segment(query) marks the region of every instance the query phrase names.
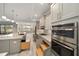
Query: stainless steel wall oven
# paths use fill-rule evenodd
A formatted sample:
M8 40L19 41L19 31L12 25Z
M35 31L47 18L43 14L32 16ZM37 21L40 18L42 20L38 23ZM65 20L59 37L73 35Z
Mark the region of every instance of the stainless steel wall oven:
M78 23L76 22L74 23L69 23L63 24L53 25L52 28L52 42L51 46L52 44L52 48L58 55L65 56L69 56L78 55L77 51L78 45Z

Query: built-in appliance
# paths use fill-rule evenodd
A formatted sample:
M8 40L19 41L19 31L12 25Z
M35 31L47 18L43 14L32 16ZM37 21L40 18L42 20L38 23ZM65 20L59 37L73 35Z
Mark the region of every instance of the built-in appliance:
M57 40L53 40L52 43L52 48L56 53L56 55L63 56L74 56L74 48L71 47L58 41Z
M53 25L52 28L52 48L56 53L57 51L57 54L62 56L63 55L72 55L70 56L75 55L77 55L77 46L78 36L78 32L77 28L78 30L78 25L76 21L75 23L71 23L61 24Z

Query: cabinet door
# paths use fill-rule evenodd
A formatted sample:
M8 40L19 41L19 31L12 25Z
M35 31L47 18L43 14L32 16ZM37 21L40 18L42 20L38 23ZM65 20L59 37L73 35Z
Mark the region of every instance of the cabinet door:
M40 20L40 26L44 26L44 18L43 16Z
M20 40L16 39L18 40L10 40L10 53L16 53L20 51Z
M52 11L53 9L52 13L53 11L53 15L51 16L53 16L53 20L57 20L57 16L58 10L58 4L56 4L54 5Z
M63 3L63 16L64 20L66 18L68 18L78 15L78 12L76 11L79 11L79 6L78 8L79 4L75 3Z
M0 52L9 52L9 40L0 40Z
M63 11L62 7L62 3L59 3L55 4L55 5L51 7L51 11L52 19L53 22L61 19L62 15L62 9Z
M62 19L63 8L63 4L61 2L60 4L59 2L58 7L57 19L60 20Z

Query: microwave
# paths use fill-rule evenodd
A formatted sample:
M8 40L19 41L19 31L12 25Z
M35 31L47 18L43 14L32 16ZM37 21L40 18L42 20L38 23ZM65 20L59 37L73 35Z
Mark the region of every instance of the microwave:
M72 50L66 49L66 47L65 46L71 47L73 49L71 53L73 53L75 55L79 54L77 53L77 48L78 48L78 23L77 22L74 22L74 23L64 23L64 24L57 24L57 25L52 25L52 42L54 42L56 40L57 42L54 43L57 43L57 46L60 46L61 47L61 49L68 50L69 53ZM55 45L52 45L52 47ZM61 44L61 45L58 45ZM56 51L56 48L55 48ZM60 43L58 44L58 43ZM57 48L58 49L58 47ZM53 43L52 44L53 44ZM62 46L61 45L62 45ZM64 48L65 47L65 48ZM53 48L54 49L54 48ZM73 52L74 52L74 53Z

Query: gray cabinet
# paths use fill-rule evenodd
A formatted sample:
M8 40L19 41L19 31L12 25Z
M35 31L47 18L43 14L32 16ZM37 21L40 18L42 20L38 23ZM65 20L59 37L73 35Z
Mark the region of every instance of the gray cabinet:
M10 55L12 53L16 53L20 51L20 40L16 39L18 40L15 39L14 40L10 40Z
M12 39L8 40L0 40L0 52L8 52L9 54L16 53L20 51L20 44L21 40L17 39Z
M9 52L9 40L0 40L0 52Z

